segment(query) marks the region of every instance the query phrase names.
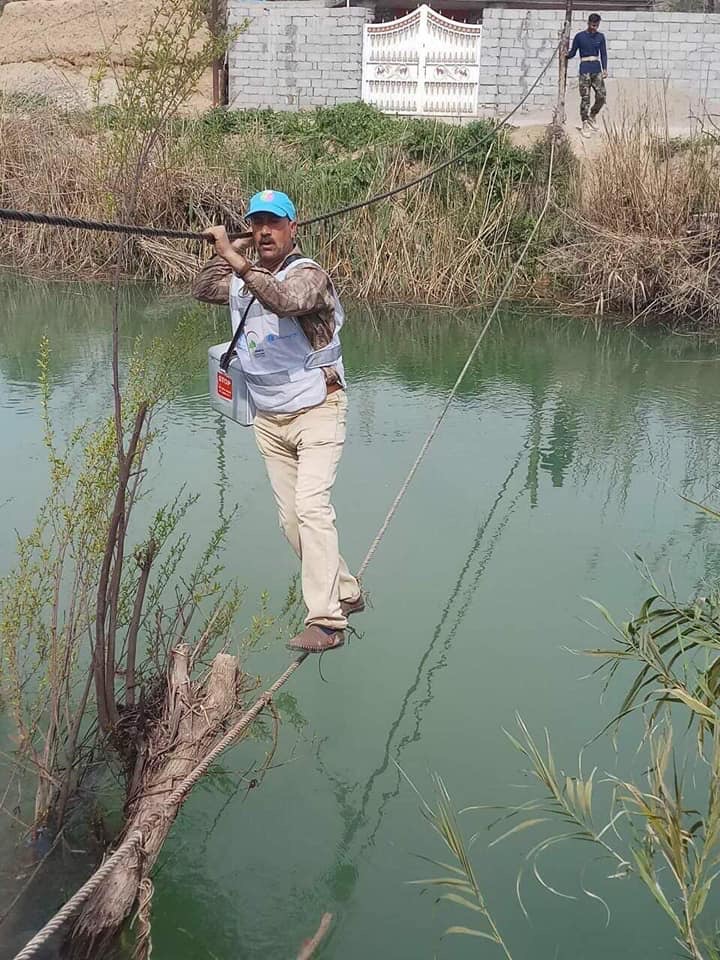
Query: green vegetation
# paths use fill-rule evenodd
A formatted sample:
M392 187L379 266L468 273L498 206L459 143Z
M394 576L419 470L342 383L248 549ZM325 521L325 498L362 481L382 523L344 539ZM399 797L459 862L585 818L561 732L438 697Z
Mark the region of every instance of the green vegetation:
M521 832L540 832L540 837L525 856L516 884L519 905L526 872L552 893L557 892L543 880L538 864L560 844L581 841L606 862L612 881L641 882L672 924L677 941L692 960L719 960L720 948L712 893L719 875L720 855L720 581L711 582L705 594L684 603L657 584L643 564L642 571L652 591L633 620L619 625L600 604L593 604L611 630L612 646L588 651L599 663L607 683L631 669L635 675L616 715L602 732L615 734L632 718L643 721L637 751L645 777L623 779L594 770L585 775L581 756L576 773L568 774L557 765L548 733L539 745L518 715L518 735L507 735L526 761L540 794L515 807L499 808L502 833L491 842L491 846ZM418 883L442 891L440 898L472 912L472 927L454 926L447 931L491 940L511 959L509 948L495 924L476 879L468 848L444 783L436 777L436 807L422 801L422 811L451 854L451 863L432 861L443 873ZM603 904L611 923L611 914L601 895L581 882L577 892ZM697 504L704 515L720 521L720 513ZM476 817L483 807L470 807L463 811Z
M16 788L19 800L12 815L31 843L48 838L49 846L36 869L57 850L68 827L68 814L91 773L96 785L111 777L122 786L124 830L142 829L142 856L136 846L85 903L66 939L64 954L79 960L109 954L136 904L143 883L134 957L150 957L151 869L178 809L164 800L222 736L254 686L240 668L237 646L231 655L232 629L244 594L235 582L224 582L220 557L232 515L221 519L194 565L186 555L190 540L181 525L198 498L180 488L170 502L159 507L146 526L137 521L137 505L148 496L146 456L157 436L160 411L186 379L203 326L191 310L170 339L138 343L127 364L121 363L119 345L123 322L120 277L135 261L126 238L111 237L101 251L115 279L111 306L112 352L107 368L112 385L111 411L96 424L81 424L67 439L59 435L51 417L51 352L44 339L39 362L44 432L50 473L49 493L30 532L17 540L17 564L0 583L0 695L13 726L13 764L4 796ZM205 20L205 0L166 0L155 13L120 82L112 126L85 153L79 129L62 119L53 130L64 138L46 144L42 132L32 135L38 116L21 117L15 156L3 150L3 183L13 182L18 158L22 175L34 150L49 164L45 174L34 172L59 210L72 178L76 193L93 213L129 221L141 216L149 173L160 170L167 126L228 38L197 40ZM252 645L274 622L263 602L239 648ZM59 176L53 151L64 151L63 161L75 160ZM54 254L77 254L72 236ZM85 262L95 264L99 246L90 241ZM90 801L87 819L105 817ZM6 917L27 890L27 883L10 905ZM36 235L38 255L46 238Z
M360 103L307 114L240 113L216 111L198 119L174 120L155 144L155 158L139 189L135 220L146 224L200 230L217 221L239 229L247 195L270 184L280 185L294 196L302 216L311 216L366 198L413 179L436 164L477 143L467 157L417 187L386 202L319 226L303 235L303 247L326 263L345 290L358 298L412 302L488 301L500 288L534 226L544 193L545 150L516 148L487 121L460 128L431 122L392 119ZM0 131L8 159L32 156L33 164L10 162L0 169L0 186L9 206L60 211L101 219L117 215L108 200L108 178L103 159L117 135L120 108L114 106L81 116L35 115L32 120L7 108L0 116ZM9 227L4 259L21 267L98 277L105 275L113 240L100 235L42 232L35 227ZM189 280L205 252L195 242L185 245L138 239L127 244L125 273L169 282ZM519 275L516 293L529 288L533 275L532 257ZM546 244L540 230L536 252ZM66 181L72 171L72 190Z
M346 294L368 301L469 304L493 302L534 228L544 198L548 161L547 142L515 147L508 132L485 120L462 126L387 116L362 103L301 113L215 110L199 117L169 117L153 140L152 158L138 187L133 220L144 224L199 231L216 222L242 230L242 211L250 194L269 185L281 186L294 196L302 217L311 217L393 189L469 148L461 160L405 193L303 232L303 249L327 265ZM720 294L716 226L720 212L720 178L714 129L692 139L670 138L648 117L610 130L601 154L581 164L564 141L556 155L551 207L515 280L511 296L550 299L587 311L657 318L672 323L713 326L720 322ZM124 116L134 115L134 130L147 129L148 104L119 104L82 114L60 115L40 102L10 96L0 101L0 136L3 142L0 182L4 205L102 219L118 218L116 166ZM110 236L11 225L5 229L4 263L49 274L106 278L115 242ZM127 242L123 263L124 274L186 285L207 253L199 244L140 239Z
M530 236L534 238L509 295L555 300L585 312L630 314L633 319L658 318L672 324L715 326L720 322L720 264L717 237L720 209L718 130L712 125L693 138L670 138L658 115L610 128L596 157L580 162L565 141L555 155L550 213L533 236L544 198L549 153L546 139L528 147L515 146L509 133L487 119L461 126L388 116L361 102L307 112L213 110L199 117L179 117L176 108L190 91L210 48L192 56L176 97L168 102L129 217L140 224L198 231L220 221L235 231L243 228L242 213L250 193L273 184L293 195L303 218L313 217L394 189L460 153L461 159L405 193L303 231L303 248L326 264L347 296L378 302L472 304L493 302ZM102 219L119 219L117 167L128 117L133 116L133 129L146 135L158 106L157 89L139 87L139 100L63 116L41 101L16 96L0 99L0 191L5 206ZM107 277L115 242L110 236L14 225L5 228L2 262L44 273L99 278ZM207 251L200 244L139 238L127 242L122 265L126 275L186 285ZM162 89L178 81L169 60L163 65ZM149 72L141 56L128 75L146 81Z
M178 125L186 132L196 130L201 141L207 143L227 135L264 135L297 147L314 160L328 162L340 152L401 146L409 160L436 164L477 144L479 149L460 162L461 167L476 173L482 171L484 160L483 144L486 149L497 134L497 124L490 120L478 120L463 126L449 126L435 121L400 118L385 114L366 104L359 102L308 112L276 112L269 110L234 111L217 109L196 120L180 121ZM494 162L509 174L518 178L530 174L532 156L529 151L512 146L507 137L502 136ZM215 146L222 147L222 141L215 140Z

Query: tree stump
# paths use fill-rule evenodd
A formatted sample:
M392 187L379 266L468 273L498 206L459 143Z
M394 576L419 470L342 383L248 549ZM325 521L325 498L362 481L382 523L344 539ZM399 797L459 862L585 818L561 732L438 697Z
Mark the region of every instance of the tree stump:
M146 955L149 939L148 907L152 891L149 875L179 809L179 804L168 808L166 799L182 779L188 775L210 750L239 706L241 674L236 657L218 653L206 679L192 683L190 676L190 647L184 643L173 651L166 695L162 715L149 734L145 747L141 746L134 781L136 785L128 799L126 823L118 842L138 827L143 833L143 848L133 847L113 871L107 880L89 899L63 944L62 955L70 960L88 960L106 955L136 903L140 899L141 911L139 956Z

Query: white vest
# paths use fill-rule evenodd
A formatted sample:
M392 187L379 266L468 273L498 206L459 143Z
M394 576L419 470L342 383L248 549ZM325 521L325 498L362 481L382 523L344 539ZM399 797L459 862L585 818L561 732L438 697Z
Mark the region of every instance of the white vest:
M327 397L327 384L322 367L333 366L338 372L341 382L345 384L339 332L344 320L344 312L334 287L331 282L334 304L335 331L332 341L321 350L313 350L297 318L279 318L256 300L248 310L243 331L236 345L236 352L254 405L259 411L276 414L294 413L302 409L319 405ZM253 296L241 277L232 275L229 300L232 328L235 333ZM291 270L309 265L318 266L313 260L305 258L295 261L275 274L276 279L283 280Z

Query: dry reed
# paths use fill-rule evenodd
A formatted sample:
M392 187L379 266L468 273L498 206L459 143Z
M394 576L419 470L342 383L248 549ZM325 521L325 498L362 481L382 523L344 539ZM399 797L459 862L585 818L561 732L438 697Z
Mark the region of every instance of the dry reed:
M530 164L520 174L505 167L482 147L476 168L452 171L388 202L314 228L302 237L303 248L327 265L346 293L368 300L469 303L489 299L504 282L533 223ZM416 175L452 150L451 134L441 132L427 157L411 155L401 140L344 152L329 142L321 163L309 147L284 140L261 128L219 136L198 121L174 129L143 183L137 206L137 223L198 231L216 221L237 229L241 224L240 213L249 194L268 185L281 186L294 196L304 217L381 192ZM99 219L115 218L108 184L109 137L94 117L60 117L47 110L27 114L0 108L0 195L2 206ZM29 272L100 279L107 276L115 245L112 236L16 224L3 224L2 262ZM187 283L208 251L192 243L132 239L125 265L127 275L171 283ZM528 288L532 265L519 277L518 290Z
M554 286L570 292L576 301L599 312L612 311L630 313L633 318L654 317L673 323L714 325L720 322L720 281L717 219L720 212L720 182L717 145L707 137L673 141L650 113L632 122L625 120L607 129L600 154L580 166L562 210L562 239L543 257L543 264Z
M560 298L594 311L630 314L635 319L652 317L675 323L710 326L720 322L720 182L717 141L707 136L674 142L649 113L636 121L625 120L607 129L599 156L579 164L565 157L554 191L555 213L545 224L510 295ZM409 179L457 150L457 133L442 125L390 120L360 104L285 120L276 115L225 115L180 123L170 133L142 185L136 222L198 231L216 221L240 228L242 210L249 194L268 185L282 187L294 196L303 217L377 194ZM327 265L345 293L361 300L461 304L489 302L502 286L534 224L545 157L541 144L534 151L513 149L502 141L489 152L481 146L469 165L445 172L404 195L317 227L301 236L304 249ZM3 206L103 219L116 217L109 186L112 118L99 115L67 117L36 106L26 112L0 104L0 200ZM1 261L27 271L84 278L106 279L115 246L110 235L5 224ZM208 252L196 243L154 241L131 239L125 262L125 275L175 284L187 284ZM359 124L360 145L342 141L344 128Z
M48 112L26 116L0 113L0 196L3 206L86 218L114 220L116 214L109 184L110 173L104 135L78 128ZM8 223L3 225L3 263L28 271L93 279L108 278L118 242L113 235ZM201 228L211 222L232 196L232 184L221 185L204 171L202 177L193 175L192 170L175 170L157 164L142 183L138 203L138 220L150 224L184 229L188 221L188 210L194 211L194 223ZM135 276L168 281L180 280L198 266L198 244L169 244L133 238L128 264Z

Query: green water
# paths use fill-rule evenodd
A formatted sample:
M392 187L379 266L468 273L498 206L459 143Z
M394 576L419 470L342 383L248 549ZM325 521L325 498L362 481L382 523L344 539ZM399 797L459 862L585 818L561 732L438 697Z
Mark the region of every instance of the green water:
M165 848L156 880L153 955L170 960L291 958L327 909L337 918L323 957L341 959L499 956L492 944L440 936L449 923L472 924L474 918L405 883L433 872L415 856L442 854L396 764L430 796L432 770L442 774L457 805L521 802L529 797L522 761L503 734L518 710L536 733L548 726L559 761L573 769L581 746L608 721L623 689L613 687L603 702L587 661L568 652L601 642L583 618L596 619L583 597L597 597L621 619L650 592L626 555L639 552L661 579L671 574L681 596L720 572L720 529L679 498L712 496L720 464L718 366L714 346L645 330L609 328L518 308L506 313L486 342L366 577L373 605L359 623L365 635L323 661L324 684L311 662L291 682L297 715L283 724L275 768L253 792L239 777L262 756L262 744L243 744L224 759L229 781L206 784L192 795ZM349 561L359 563L474 340L483 317L443 310L351 311L343 341L351 386L348 440L335 497L344 552ZM26 532L48 486L39 419L35 360L39 336L47 331L53 344L53 417L64 427L109 410L108 291L6 278L0 286L0 439L2 447L0 570L13 562L15 531ZM475 848L478 876L515 960L677 956L669 923L636 881L608 880L588 847L559 848L544 859L547 882L571 895L585 882L608 901L612 922L596 901L558 899L530 880L523 887L528 923L515 898L515 878L532 838L524 834L488 851L487 816L475 813L462 818L468 835L482 831ZM279 605L296 565L278 530L271 495L250 433L209 410L201 356L197 372L167 414L161 452L153 457L149 480L155 503L171 497L182 482L202 496L187 521L198 554L217 519L239 504L224 562L248 588L240 626L246 626L265 588ZM49 873L0 930L0 955L9 956L78 883L86 863L70 858ZM167 335L181 304L141 288L124 291L124 348L139 330ZM586 750L584 765L619 774L634 768L631 746L600 741ZM0 822L0 882L4 902L19 883L12 822ZM252 656L248 670L271 678L289 659L280 645L271 643ZM224 317L218 312L208 343L224 339Z

